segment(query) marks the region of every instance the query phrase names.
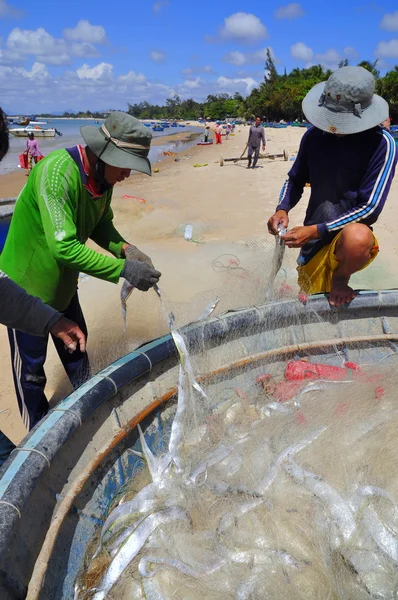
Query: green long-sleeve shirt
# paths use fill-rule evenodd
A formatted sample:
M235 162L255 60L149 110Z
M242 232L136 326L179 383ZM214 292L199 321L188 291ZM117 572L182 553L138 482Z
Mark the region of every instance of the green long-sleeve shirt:
M17 201L4 249L0 257L0 269L28 292L59 311L65 310L76 291L79 271L117 284L125 262L121 257L121 248L126 242L113 226L111 204L112 188L99 197L92 197L83 183L79 167L66 150L57 150L35 166ZM102 255L84 245L88 238L94 240L98 245L112 253L116 258Z

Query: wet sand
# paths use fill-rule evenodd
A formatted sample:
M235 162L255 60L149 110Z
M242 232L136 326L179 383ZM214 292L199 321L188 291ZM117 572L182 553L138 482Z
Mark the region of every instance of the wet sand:
M150 255L155 265L163 273L160 284L165 301L175 314L180 325L193 321L217 295L221 298L216 312L263 302L273 254L274 240L267 232L266 222L276 207L281 187L293 162L281 159L260 160L257 170L248 170L244 162L219 165L220 153L225 157L239 157L247 141L248 127L238 126L234 136L220 146L195 146L154 165L159 170L152 178L136 175L115 187L113 203L115 225L126 239ZM80 299L89 329L88 351L94 370L100 369L143 342L167 332L166 318L154 291L145 294L135 290L128 303L127 330L124 335L119 296L121 284L115 285L93 278L82 277L79 287ZM353 278L354 287L383 289L398 287L398 270L396 232L398 225L398 181L395 180L386 206L375 228L381 247L380 255L370 267ZM0 328L0 357L2 372L0 396L0 408L10 410L0 415L0 428L17 443L24 434L13 390L6 328ZM305 129L288 127L280 130L266 129L267 152L296 154ZM46 366L48 398L55 402L71 390L50 341ZM295 263L298 251L287 249L282 272L278 278L277 286L281 293L297 295ZM16 195L26 178L22 173L1 176L2 197ZM310 189L306 189L302 200L290 215L291 226L302 224ZM184 240L184 228L188 223L193 225L193 243ZM144 205L135 199L122 199L123 194L146 199ZM279 289L285 278L291 289Z

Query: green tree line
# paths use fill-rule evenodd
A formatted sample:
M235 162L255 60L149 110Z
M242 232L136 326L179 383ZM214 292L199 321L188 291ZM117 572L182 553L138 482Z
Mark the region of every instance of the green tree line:
M321 65L315 65L304 69L295 68L288 74L285 69L283 74L278 73L273 59L268 49L265 65L265 72L264 81L245 98L237 92L233 95L225 94L219 94L209 95L204 103L200 103L193 99L181 100L177 94L167 100L164 106L154 105L148 102L128 105L128 112L139 119L176 119L193 120L199 118L219 119L238 118L250 119L256 116L260 116L269 121L284 119L288 121L305 119L301 107L302 100L310 89L316 84L329 78L332 72ZM390 106L390 113L396 123L398 120L398 65L381 77L376 62L363 61L358 64L373 73L376 80L376 92L385 98ZM349 65L347 59L340 63L340 67Z

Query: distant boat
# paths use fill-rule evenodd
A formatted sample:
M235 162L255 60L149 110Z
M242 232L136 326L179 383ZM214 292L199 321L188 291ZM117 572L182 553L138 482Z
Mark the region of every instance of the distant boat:
M160 126L164 128L169 128L170 126L170 124L165 122L161 122Z
M151 124L149 123L144 123L144 126L149 127L151 127Z
M171 124L171 127L178 127L178 123L175 122Z
M185 124L178 124L179 127L185 127Z
M47 121L31 121L30 120L29 125L37 126L36 125L40 126L42 125L46 125L47 123Z
M9 129L9 133L17 137L27 137L31 132L36 137L46 138L55 137L56 134L62 136L62 134L56 128L42 129L37 126L30 126L23 128L19 128Z
M278 123L274 125L274 128L287 128L288 125L286 124L282 124Z
M152 127L152 130L155 131L160 131L158 132L164 131L164 127L157 125L156 125Z

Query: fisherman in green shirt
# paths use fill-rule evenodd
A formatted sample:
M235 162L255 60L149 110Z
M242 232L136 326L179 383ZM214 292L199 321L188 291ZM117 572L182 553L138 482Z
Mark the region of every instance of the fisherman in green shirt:
M101 127L85 126L80 129L86 145L55 151L35 166L17 201L6 243L0 258L0 268L17 284L79 325L86 335L87 329L77 295L77 286L79 271L117 284L121 276L141 291L146 291L160 280L161 273L154 269L151 259L124 239L114 227L111 205L113 186L129 176L132 169L151 175L151 166L148 157L152 134L134 117L122 112L112 112ZM44 391L46 380L44 368L49 336L39 337L8 328L15 388L23 421L29 431L48 411L48 404ZM76 388L90 376L87 354L77 350L71 355L59 339L52 337L57 351L72 385ZM105 256L85 246L89 238L115 257Z

